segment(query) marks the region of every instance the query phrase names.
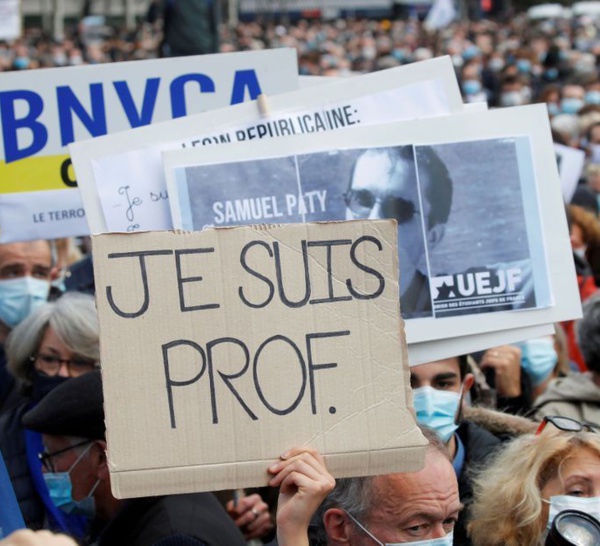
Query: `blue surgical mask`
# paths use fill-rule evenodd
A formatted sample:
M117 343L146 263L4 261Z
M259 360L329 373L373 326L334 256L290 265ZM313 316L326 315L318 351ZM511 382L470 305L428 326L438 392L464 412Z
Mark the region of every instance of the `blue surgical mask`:
M502 70L504 68L505 64L505 63L503 59L499 57L495 57L495 58L490 59L488 63L488 68L494 72L498 72Z
M560 107L555 103L547 103L547 107L549 115L554 116L559 115L561 112Z
M528 340L518 345L521 349L521 367L530 378L534 387L538 386L548 378L556 366L558 359L552 338L547 337Z
M481 90L481 83L477 80L465 80L462 85L462 89L464 94L469 95L473 95L479 93Z
M600 91L592 90L586 92L585 97L585 103L588 104L596 105L600 105Z
M518 59L516 63L517 69L519 72L524 73L529 73L531 70L531 61L527 59Z
M78 501L74 500L72 496L72 485L70 473L92 447L91 443L80 455L67 472L47 472L43 474L44 480L49 492L50 497L55 506L65 513L85 516L91 519L95 516L95 501L93 495L101 480L97 480L86 497Z
M563 113L568 114L576 114L584 105L584 101L581 99L573 97L568 97L561 100L561 109Z
M509 107L522 105L524 102L523 95L518 91L512 91L508 92L505 92L500 95L500 105L504 107Z
M544 73L545 78L548 80L553 81L557 79L559 75L559 72L557 68L551 67L553 68L548 68Z
M385 543L379 540L350 513L346 512L348 515L359 528L374 541L381 546L398 546L402 545L423 546L453 546L453 531L443 537L413 542L393 543Z
M576 510L587 514L600 521L600 497L576 497L568 495L559 495L557 496L552 496L549 501L542 499L545 502L550 504L548 523L548 528L550 528L554 520L558 515L560 513L566 510Z
M48 296L50 285L49 281L38 279L29 276L0 280L0 320L12 329L25 319L28 315L46 302Z
M460 392L438 390L428 386L419 388L413 390L414 406L416 413L418 422L435 430L444 442L448 442L458 427L456 423L456 417L458 412L461 396Z
M28 68L30 63L30 61L28 57L24 57L20 56L22 57L16 57L13 62L13 65L15 69L19 70L23 70Z

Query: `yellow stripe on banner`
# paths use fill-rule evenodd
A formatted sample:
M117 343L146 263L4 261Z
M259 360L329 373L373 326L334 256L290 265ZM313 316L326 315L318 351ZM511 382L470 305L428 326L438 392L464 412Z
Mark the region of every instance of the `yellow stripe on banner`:
M0 194L65 189L76 187L74 183L75 177L73 168L70 161L70 155L43 156L31 157L6 164L0 160Z

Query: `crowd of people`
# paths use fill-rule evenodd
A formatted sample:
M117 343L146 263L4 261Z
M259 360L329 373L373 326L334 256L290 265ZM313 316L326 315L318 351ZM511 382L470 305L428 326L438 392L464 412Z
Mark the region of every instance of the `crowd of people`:
M220 52L281 47L296 47L301 75L345 77L450 54L466 102L486 101L493 108L545 102L556 143L586 152L581 180L566 211L584 316L580 321L555 325L554 335L413 366L410 375L415 414L429 444L423 469L418 472L333 480L319 452L293 446L269 467L270 486L255 490L159 496L124 501L113 497L106 448L98 322L94 300L93 261L84 240L36 241L0 244L0 448L27 529L0 541L1 546L22 544L175 545L241 545L251 541L289 546L304 545L351 546L401 544L500 546L538 546L551 538L554 524L565 510L574 509L600 520L600 294L600 72L600 22L587 17L534 22L519 14L506 23L486 20L455 23L441 30L431 30L420 20L301 20L293 24L254 21L220 29ZM82 24L61 41L49 39L38 29L28 29L21 40L0 44L0 72L153 58L182 52L181 45L167 44L161 13L152 12L134 33L108 28L91 33ZM401 184L398 157L375 158L397 166L384 168L384 188ZM378 202L373 195L369 207L361 200L359 217L367 217ZM348 208L356 218L358 207L349 197Z

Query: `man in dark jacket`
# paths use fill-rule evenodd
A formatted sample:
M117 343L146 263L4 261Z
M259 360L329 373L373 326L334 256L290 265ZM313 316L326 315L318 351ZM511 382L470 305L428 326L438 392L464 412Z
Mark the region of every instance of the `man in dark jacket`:
M176 544L206 546L244 546L246 541L212 493L201 493L120 500L112 496L106 451L102 388L100 372L92 372L72 379L57 387L23 417L23 425L43 434L45 452L40 456L45 468L45 478L54 502L65 511L87 515L93 522L91 541L98 540L98 545L163 546Z

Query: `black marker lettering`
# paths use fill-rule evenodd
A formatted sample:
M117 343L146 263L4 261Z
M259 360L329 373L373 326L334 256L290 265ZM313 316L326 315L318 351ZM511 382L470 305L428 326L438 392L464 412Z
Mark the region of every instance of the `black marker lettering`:
M203 374L206 368L206 356L202 347L193 341L185 340L178 340L162 345L163 362L164 366L167 394L170 416L171 428L176 428L176 423L172 391L173 387L180 387L190 385L198 381ZM171 378L168 353L170 349L183 345L191 347L199 353L202 359L202 367L196 376L191 379L183 381L176 381Z
M320 298L314 299L309 302L310 304L327 303L351 300L352 296L339 296L335 297L334 295L332 257L332 246L351 245L353 240L336 240L322 241L308 242L308 247L319 247L326 246L328 286L328 298Z
M379 281L379 287L373 294L363 294L355 290L352 285L352 281L349 279L346 280L346 284L350 293L356 298L365 300L378 298L383 293L385 286L385 279L379 272L359 262L356 256L356 249L361 243L366 241L374 243L378 248L380 252L383 248L381 242L374 237L365 235L356 240L351 247L350 253L352 262L361 270L376 277Z
M180 308L181 312L210 309L215 309L220 307L220 305L215 303L202 305L186 306L184 299L184 283L199 282L203 280L203 277L199 276L195 277L182 277L181 262L181 256L191 254L201 254L214 252L214 248L197 248L193 249L175 250L177 280L179 295Z
M253 373L254 383L258 396L268 410L277 415L286 415L292 412L299 404L303 396L306 387L307 377L305 361L299 349L293 341L282 335L275 335L264 341L259 347L255 355L253 363ZM278 340L286 343L291 346L293 350L296 354L302 371L302 383L298 395L289 407L282 409L278 409L271 405L266 399L258 378L258 370L259 358L264 348L268 346L269 344ZM280 361L289 361L280 356Z
M250 409L236 390L231 381L243 375L248 369L250 362L250 357L248 349L242 341L234 338L221 338L216 340L212 341L207 344L207 349L212 410L213 424L218 424L218 417L216 399L216 391L214 381L213 354L213 348L222 343L231 343L239 346L243 350L245 361L243 367L239 372L228 375L218 371L219 375L229 389L252 420L257 420L258 418Z
M350 331L339 331L337 332L330 332L306 334L307 355L309 376L309 385L311 396L311 409L313 414L317 414L316 401L316 393L314 377L314 370L337 368L337 363L332 363L314 364L313 362L311 341L314 339L320 339L350 335ZM332 412L330 407L330 413L335 413L335 408L333 412Z
M272 259L273 255L270 247L266 242L260 241L252 241L243 247L240 257L240 261L243 269L255 277L265 282L269 288L269 294L265 301L261 303L251 303L244 295L243 288L239 287L238 291L240 299L246 306L254 308L262 308L269 304L274 295L274 286L271 280L250 268L246 262L246 253L254 246L260 246L265 248Z
M279 246L279 242L274 242L273 245L278 290L281 301L288 307L296 308L304 306L309 300L311 292L309 273L307 242L306 240L302 240L302 252L305 282L305 294L303 298L297 302L293 302L288 299L285 294L284 289L282 266Z
M150 256L170 255L174 252L170 250L158 250L154 251L146 251L119 253L108 254L108 259L127 258L137 257L139 260L144 296L144 300L142 305L138 311L130 313L122 311L115 305L112 293L112 286L107 286L106 291L107 300L113 311L119 316L126 318L135 318L145 313L148 308L150 301L145 257Z

